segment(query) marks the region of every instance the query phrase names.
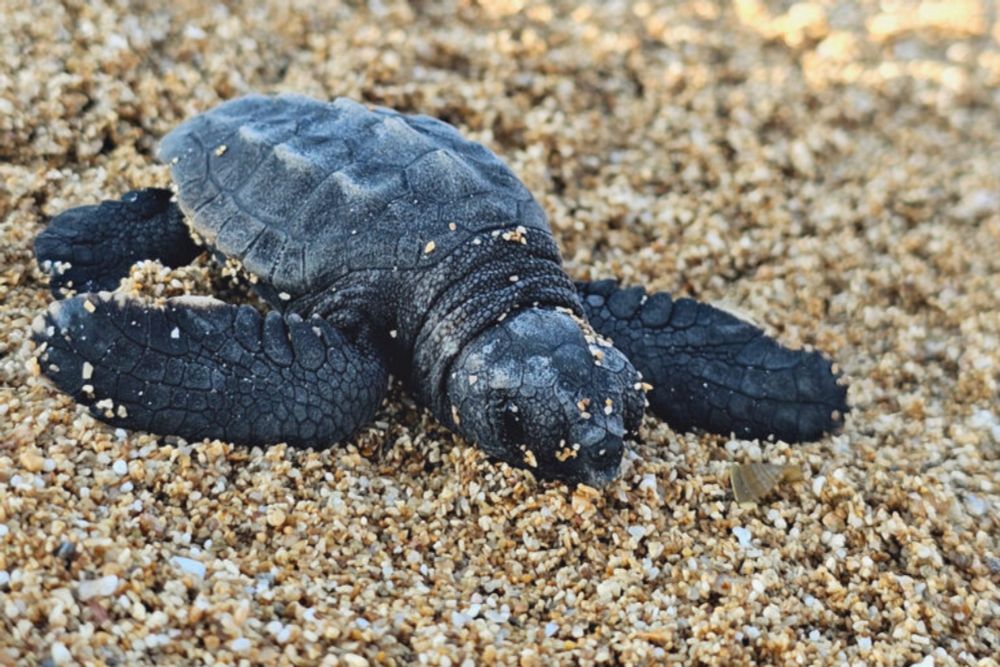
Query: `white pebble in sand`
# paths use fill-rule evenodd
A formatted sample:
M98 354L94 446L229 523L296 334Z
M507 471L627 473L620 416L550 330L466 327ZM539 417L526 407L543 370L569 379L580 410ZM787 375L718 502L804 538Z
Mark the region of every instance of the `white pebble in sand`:
M966 507L969 513L974 516L982 516L987 512L988 508L987 503L977 495L969 493L965 497L965 501Z
M204 578L206 571L206 566L199 561L187 557L173 556L170 562L185 573L193 575L199 578Z
M749 529L742 527L735 527L731 530L742 548L747 548L751 546L752 542L752 535Z
M230 641L230 647L232 651L237 652L243 652L248 651L251 646L251 641L248 639L243 637L239 637Z
M124 460L118 459L113 464L112 468L116 475L121 476L125 476L128 472L128 468L127 464Z
M80 583L78 591L78 595L81 600L85 600L97 597L104 597L112 595L119 585L119 578L115 575L108 575L97 579L85 581Z
M51 659L54 665L69 665L72 661L72 655L64 644L60 642L56 642L52 645L51 652Z

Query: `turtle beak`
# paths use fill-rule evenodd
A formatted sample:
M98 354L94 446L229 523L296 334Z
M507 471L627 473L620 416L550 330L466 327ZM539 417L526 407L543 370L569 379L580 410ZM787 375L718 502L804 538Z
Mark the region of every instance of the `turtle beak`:
M614 428L613 424L599 423L589 423L578 431L578 441L581 447L583 482L596 488L602 488L617 478L624 450L623 428Z
M607 468L600 470L588 470L588 475L584 482L586 485L599 489L605 487L617 478L620 465L616 464L611 468Z

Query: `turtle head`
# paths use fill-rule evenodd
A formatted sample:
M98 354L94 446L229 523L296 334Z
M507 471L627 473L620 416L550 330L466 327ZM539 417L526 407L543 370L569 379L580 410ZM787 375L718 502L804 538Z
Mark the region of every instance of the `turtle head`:
M453 427L489 454L517 467L530 468L538 477L601 487L614 479L618 473L626 436L637 431L645 404L638 373L621 351L583 330L588 326L570 314L555 310L529 309L512 316L474 339L457 358L448 379L448 397L451 402Z

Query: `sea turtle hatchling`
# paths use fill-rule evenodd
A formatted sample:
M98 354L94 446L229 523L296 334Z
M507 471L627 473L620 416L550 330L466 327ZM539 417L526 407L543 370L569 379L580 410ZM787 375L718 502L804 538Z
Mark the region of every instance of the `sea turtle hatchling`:
M163 139L158 156L170 165L176 191L151 188L128 193L119 200L75 208L56 216L35 241L36 254L58 300L32 326L41 370L61 389L111 425L192 439L217 438L247 444L287 443L297 446L323 446L343 440L370 421L386 392L389 373L399 377L440 422L510 465L529 468L539 477L600 486L617 477L625 439L636 433L646 406L675 429L699 429L746 438L815 439L839 426L846 410L846 391L823 355L785 348L754 326L710 305L606 281L574 283L565 273L544 212L519 180L496 155L439 120L340 99L330 103L293 95L252 95L224 103L179 125ZM174 267L191 261L206 248L219 262L237 263L271 311L200 297L171 298L157 306L114 291L135 261L152 258Z

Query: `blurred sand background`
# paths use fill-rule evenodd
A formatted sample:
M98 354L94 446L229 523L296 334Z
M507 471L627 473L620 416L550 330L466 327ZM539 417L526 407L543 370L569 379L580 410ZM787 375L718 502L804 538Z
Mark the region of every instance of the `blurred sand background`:
M993 3L968 0L856 2L534 2L523 0L166 3L0 0L0 664L519 664L743 664L998 665L1000 618L1000 14ZM187 443L106 428L35 377L25 331L50 298L31 254L31 241L52 214L169 180L151 156L158 138L186 116L248 91L295 91L321 97L345 96L442 117L498 152L544 204L574 278L609 276L734 307L788 343L828 350L849 380L853 410L842 433L802 447L679 434L649 418L616 483L601 493L536 482L528 473L490 464L395 391L371 427L349 445L320 452L242 448L221 442ZM756 507L735 504L726 479L729 464L748 461L793 462L806 476ZM227 281L202 262L177 272L147 265L133 272L133 287L152 293L217 292Z

